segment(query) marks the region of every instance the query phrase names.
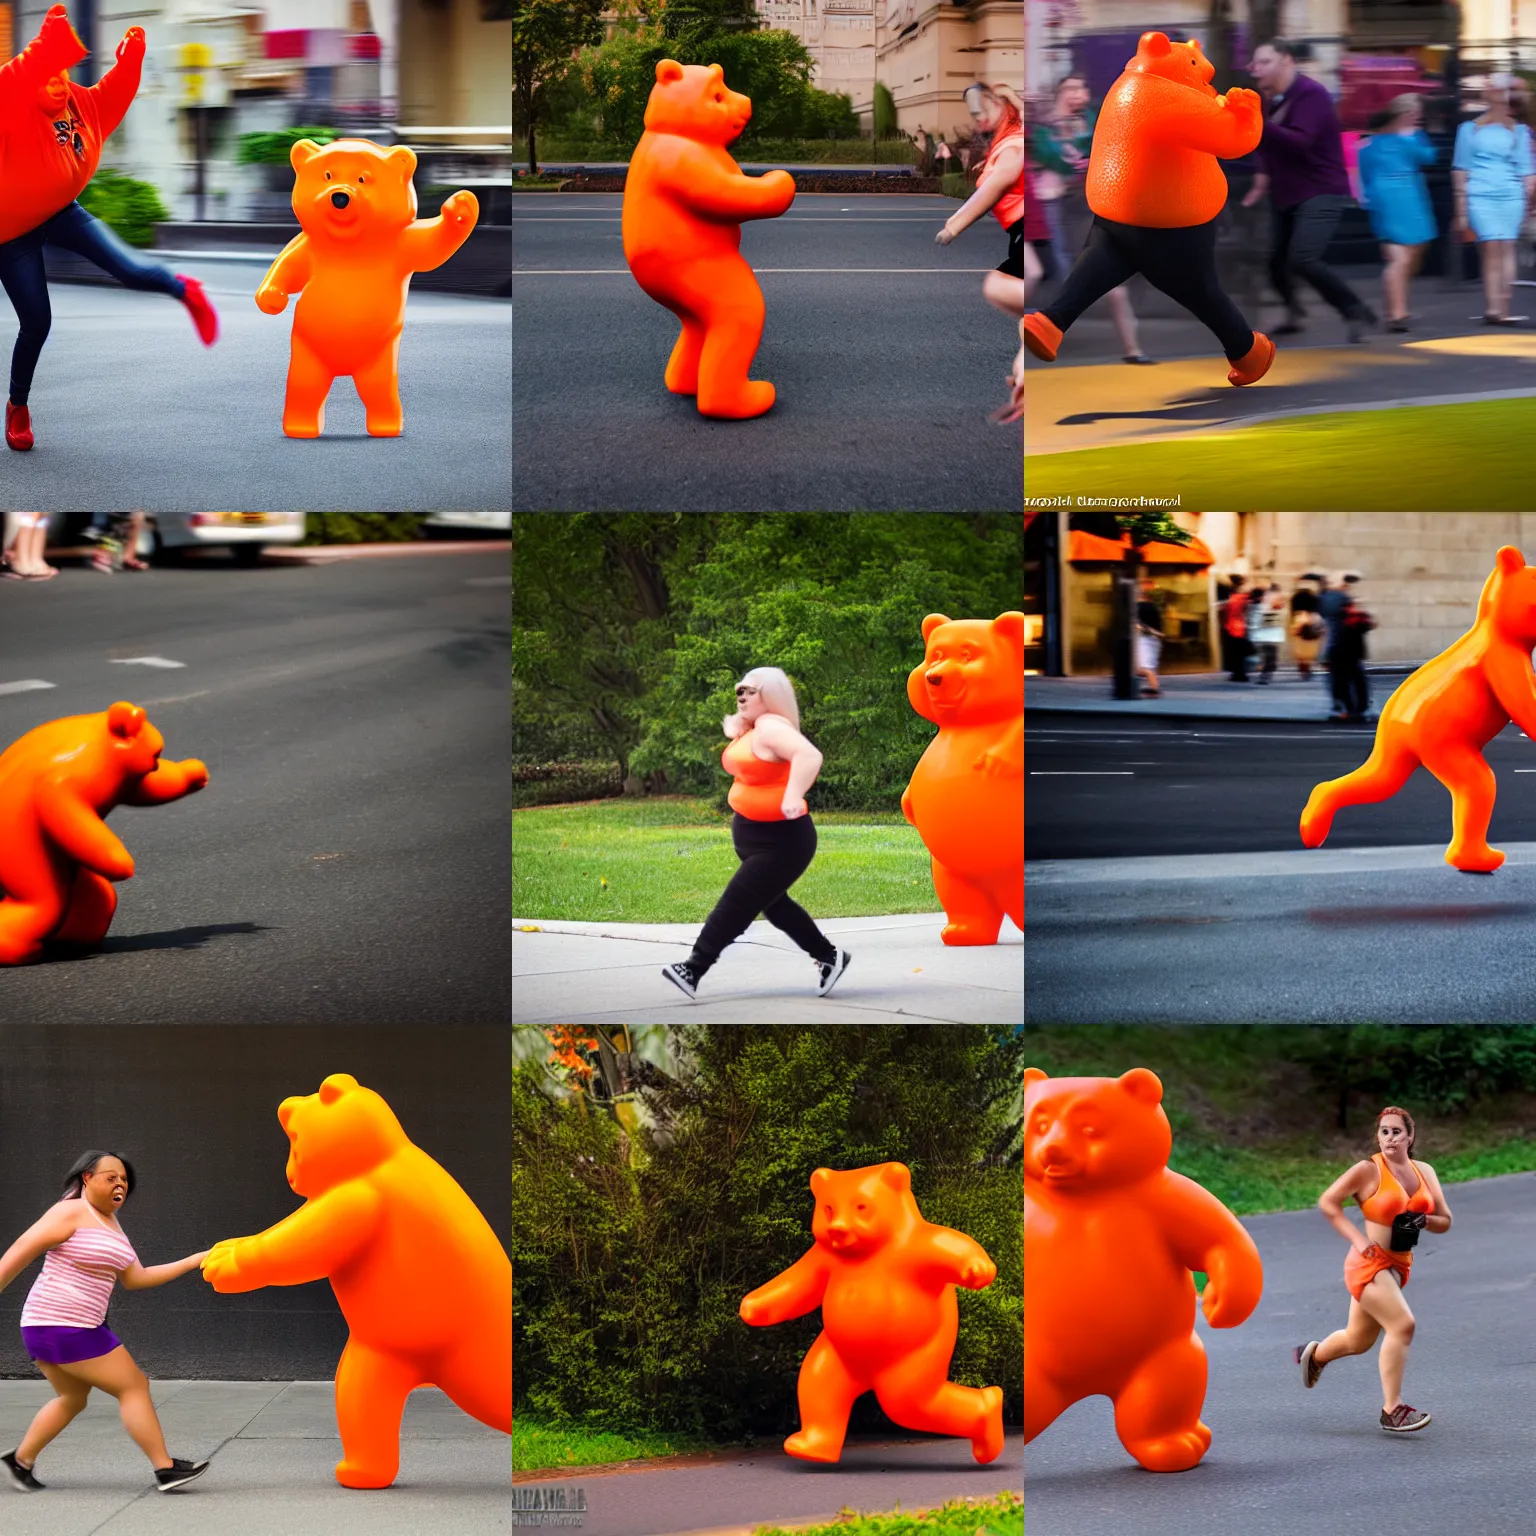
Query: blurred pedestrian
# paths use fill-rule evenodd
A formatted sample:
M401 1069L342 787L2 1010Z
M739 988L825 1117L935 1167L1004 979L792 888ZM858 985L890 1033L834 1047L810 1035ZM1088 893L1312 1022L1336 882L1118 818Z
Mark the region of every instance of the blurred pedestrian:
M931 147L927 134L920 123L913 136L913 142L917 157L916 169L919 176L928 176L931 170Z
M1031 133L1031 149L1040 171L1041 195L1046 204L1058 271L1063 282L1086 243L1093 217L1087 203L1086 180L1097 113L1084 76L1070 73L1058 83L1050 113ZM1106 296L1126 364L1150 365L1156 362L1140 350L1138 323L1130 301L1128 282L1109 290Z
M1231 592L1220 609L1230 682L1248 683L1247 662L1251 648L1248 632L1248 618L1249 594L1245 589L1245 577L1235 573L1231 578Z
M1287 627L1287 603L1279 583L1272 582L1260 596L1256 609L1253 639L1261 658L1260 684L1270 684L1276 670L1280 649L1285 642Z
M1423 98L1411 92L1398 95L1372 119L1372 135L1359 151L1358 164L1364 203L1384 259L1382 280L1386 330L1399 333L1409 331L1408 285L1419 266L1424 247L1437 233L1424 175L1425 168L1434 163L1436 152L1423 127Z
M1299 583L1290 601L1290 628L1292 653L1303 680L1309 679L1325 633L1325 627L1320 615L1318 594L1309 583L1319 582L1324 578L1309 572L1299 579Z
M933 153L936 163L936 171L941 177L950 173L953 153L947 141L942 135L937 138Z
M37 581L50 580L59 573L44 558L47 536L47 514L35 512L13 512L5 514L6 522L5 548L0 553L0 578Z
M1366 635L1377 626L1360 601L1351 592L1346 592L1340 614L1339 628L1332 652L1336 700L1343 705L1342 719L1347 722L1366 721L1370 697L1368 679L1364 667L1368 654Z
M1324 627L1322 661L1327 675L1326 680L1332 702L1331 711L1334 715L1342 715L1341 693L1333 674L1332 653L1338 632L1339 620L1346 598L1344 585L1329 587L1325 576L1320 582L1319 603L1319 614ZM1347 574L1343 581L1352 583L1356 578Z
M1511 110L1511 75L1492 75L1484 91L1485 110L1477 119L1463 122L1457 132L1451 167L1455 206L1452 229L1464 240L1478 242L1485 299L1484 324L1505 326L1517 324L1529 317L1509 314L1515 271L1516 243L1536 189L1536 170L1529 127L1515 119Z
M1345 320L1350 342L1361 343L1378 317L1322 258L1345 209L1352 201L1343 152L1341 124L1332 98L1325 85L1297 70L1294 44L1275 38L1255 49L1248 69L1266 98L1266 115L1258 155L1260 171L1241 205L1251 207L1268 194L1274 210L1274 232L1269 274L1288 311L1287 320L1273 329L1276 336L1302 332L1306 313L1297 294L1297 278L1307 281Z
M146 514L141 510L121 515L95 514L86 536L96 543L91 566L98 572L115 573L119 568L139 573L150 567L138 557L138 549Z
M1143 578L1140 584L1140 596L1136 610L1135 671L1144 681L1143 696L1159 697L1161 692L1158 671L1164 634L1162 613L1156 598L1155 587L1151 578Z

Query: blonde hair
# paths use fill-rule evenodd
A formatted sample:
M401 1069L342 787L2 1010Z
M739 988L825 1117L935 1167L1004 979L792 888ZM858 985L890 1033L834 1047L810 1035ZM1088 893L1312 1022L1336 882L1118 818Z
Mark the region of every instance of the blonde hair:
M749 670L740 680L738 686L745 685L756 686L768 712L785 717L797 731L800 721L798 704L793 684L785 672L775 667L760 667ZM738 712L723 718L722 725L726 736L734 740L750 728Z

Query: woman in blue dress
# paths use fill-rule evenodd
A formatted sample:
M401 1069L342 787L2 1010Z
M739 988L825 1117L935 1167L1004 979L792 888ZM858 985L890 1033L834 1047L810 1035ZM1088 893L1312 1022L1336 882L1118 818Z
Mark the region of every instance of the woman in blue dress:
M1492 75L1485 89L1486 110L1475 120L1462 123L1457 133L1452 168L1455 208L1453 228L1465 239L1479 242L1485 298L1485 324L1514 325L1526 317L1511 317L1509 309L1515 270L1515 245L1536 187L1536 163L1533 159L1530 129L1512 115L1510 101L1512 76Z
M1408 296L1410 279L1418 270L1424 247L1437 233L1423 172L1435 160L1436 151L1422 127L1422 99L1414 93L1400 94L1371 120L1372 136L1360 147L1358 161L1361 189L1374 233L1381 245L1384 264L1382 279L1387 330L1397 332L1409 331Z

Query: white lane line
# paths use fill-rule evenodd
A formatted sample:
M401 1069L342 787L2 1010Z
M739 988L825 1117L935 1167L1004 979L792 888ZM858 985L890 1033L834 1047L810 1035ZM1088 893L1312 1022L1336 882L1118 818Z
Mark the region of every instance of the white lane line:
M185 663L157 656L142 656L126 658L111 658L111 664L138 665L162 669L178 669L186 667Z
M990 268L825 268L776 268L754 267L753 271L759 274L772 273L783 274L803 273L851 275L916 273L920 274L943 273L974 274L994 270ZM629 275L629 268L619 269L513 269L513 276L554 275Z
M52 689L57 686L50 682L34 679L13 682L0 684L0 695L24 693L30 691Z
M1513 770L1516 773L1536 773L1536 769L1530 768L1517 768Z
M1036 771L1030 770L1028 776L1135 776L1130 770L1121 771Z

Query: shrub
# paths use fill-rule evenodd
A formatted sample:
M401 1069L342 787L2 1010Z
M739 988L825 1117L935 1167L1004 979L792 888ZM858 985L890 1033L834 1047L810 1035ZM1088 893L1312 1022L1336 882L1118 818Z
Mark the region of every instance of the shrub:
M525 807L622 796L623 785L617 764L610 761L589 760L572 762L513 763L513 806Z
M171 216L153 184L104 167L98 171L80 195L79 201L86 211L106 224L129 245L142 248L153 245L156 225L168 221Z
M369 513L309 513L306 517L306 529L303 543L309 545L413 541L420 537L427 514Z
M942 195L963 201L970 197L972 189L966 175L960 172L951 172L943 175L941 183Z
M286 165L290 163L290 153L294 144L303 139L309 139L321 144L326 144L341 136L337 129L323 126L305 126L275 131L251 132L240 135L236 159L238 164Z
M876 139L890 139L898 137L897 120L897 113L893 95L887 86L882 82L875 82L873 90L873 106L874 132Z

